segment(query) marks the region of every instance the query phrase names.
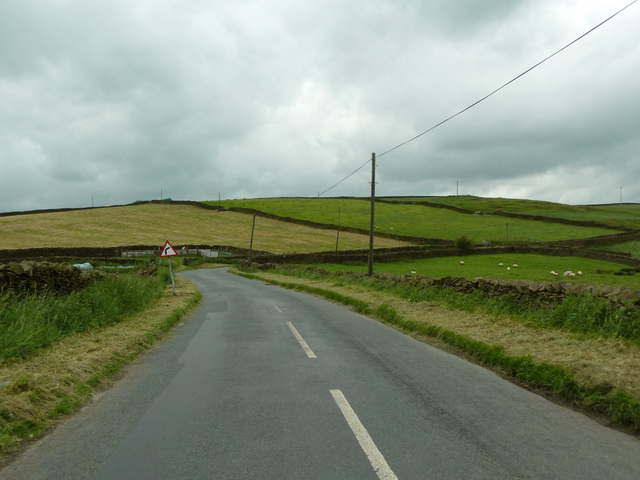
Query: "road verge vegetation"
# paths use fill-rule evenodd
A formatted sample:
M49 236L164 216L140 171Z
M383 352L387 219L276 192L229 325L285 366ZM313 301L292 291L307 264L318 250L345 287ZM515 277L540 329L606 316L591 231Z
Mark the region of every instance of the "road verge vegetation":
M98 282L84 290L64 297L44 296L18 298L10 301L5 297L1 299L3 329L0 335L0 465L6 462L11 455L48 430L64 416L73 412L90 400L96 389L101 388L126 365L157 342L200 301L200 294L192 283L181 277L176 278L175 296L163 271L151 277L128 274L116 275Z
M444 288L406 284L396 281L390 276L377 276L324 272L300 268L273 268L266 271L241 266L236 272L241 275L324 297L330 300L352 306L358 312L374 317L418 339L456 352L488 367L522 385L548 397L597 416L600 420L635 434L640 434L640 334L640 311L631 305L609 305L606 300L586 295L569 296L561 305L520 304L513 298L495 298L476 293L463 293Z
M16 296L8 292L0 297L0 318L2 318L2 332L0 336L0 359L5 360L16 357L25 357L67 336L120 321L126 316L143 310L160 297L164 288L162 279L157 276L125 275L112 275L98 281L79 291L67 295L39 294Z

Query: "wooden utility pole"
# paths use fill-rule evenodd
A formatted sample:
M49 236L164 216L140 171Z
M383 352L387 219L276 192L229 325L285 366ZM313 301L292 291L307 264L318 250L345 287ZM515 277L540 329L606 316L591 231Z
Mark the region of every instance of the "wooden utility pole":
M371 201L370 224L370 237L369 242L368 265L368 274L370 277L373 273L373 261L374 239L375 217L375 175L376 161L375 163L376 154L372 152L372 158L371 193Z
M336 240L335 251L338 252L339 237L340 233L341 221L340 209L338 209L338 226L336 236Z
M253 217L251 234L250 241L249 252L248 261L251 262L252 258L252 252L253 244L254 232L255 228L256 214L254 214Z

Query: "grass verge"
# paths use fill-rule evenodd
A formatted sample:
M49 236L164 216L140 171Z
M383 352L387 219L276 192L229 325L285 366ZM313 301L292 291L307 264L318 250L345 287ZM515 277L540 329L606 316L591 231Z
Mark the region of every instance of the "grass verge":
M159 275L147 276L126 274L112 275L95 282L82 290L64 296L34 294L14 298L6 294L0 297L0 325L2 329L0 336L0 361L16 357L23 357L50 345L64 337L82 332L89 329L106 325L120 321L128 315L142 311L159 298L166 283Z
M0 466L8 461L11 455L55 425L63 416L73 412L88 401L96 389L103 386L126 365L150 348L199 303L201 295L194 285L182 277L176 277L176 296L172 294L171 287L167 287L161 297L149 309L128 317L118 323L95 328L62 339L28 358L11 359L0 363Z
M418 339L453 349L479 363L492 369L524 386L545 394L551 398L565 402L586 412L596 414L608 420L611 424L640 435L640 381L636 378L640 363L640 349L637 344L611 339L579 337L574 333L511 320L506 316L498 317L444 307L432 301L411 301L373 287L369 278L363 278L362 282L345 284L343 278L300 278L288 276L280 269L277 274L268 272L234 272L246 277L313 294L354 307L358 312L372 316Z

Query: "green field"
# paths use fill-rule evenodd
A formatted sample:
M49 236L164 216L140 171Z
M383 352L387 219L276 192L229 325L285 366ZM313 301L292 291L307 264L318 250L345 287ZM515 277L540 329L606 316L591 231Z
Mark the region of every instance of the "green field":
M626 266L609 262L575 257L559 257L530 254L502 254L498 255L482 255L445 257L388 263L374 261L374 272L379 273L387 273L399 275L411 275L414 270L416 274L435 278L452 277L463 277L471 280L480 277L541 281L565 281L573 283L613 286L626 286L633 290L640 290L640 271L634 275L615 275ZM363 263L349 265L333 264L318 264L312 265L331 271L340 271L367 272L367 265ZM563 277L564 271L583 272L575 277ZM559 273L558 277L551 275L552 270ZM459 264L463 261L464 265ZM501 262L504 266L500 267ZM514 268L515 263L518 267Z
M489 198L461 195L462 196L384 198L388 201L409 202L425 202L448 205L473 211L492 212L502 212L564 219L580 221L587 221L615 227L620 227L636 229L640 229L640 204L631 204L595 206L568 205L550 202L501 198Z
M425 238L453 240L465 235L477 243L489 242L493 243L544 242L587 238L618 233L614 230L594 227L581 227L545 222L502 217L497 215L472 215L439 208L435 208L418 205L406 205L387 203L377 203L375 213L376 232L380 232ZM220 203L227 208L249 208L281 216L321 223L353 227L368 230L370 220L370 201L359 199L272 198L264 199L226 200ZM215 205L219 202L204 202Z
M631 254L635 258L640 259L640 241L633 241L619 244L606 246L602 247L594 247L594 249L604 250Z

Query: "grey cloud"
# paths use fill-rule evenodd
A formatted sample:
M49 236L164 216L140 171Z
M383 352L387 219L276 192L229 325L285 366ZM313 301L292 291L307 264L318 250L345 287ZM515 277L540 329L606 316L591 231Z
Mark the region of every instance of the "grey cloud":
M50 3L26 0L0 4L0 189L0 211L87 205L93 196L97 204L120 203L160 196L201 200L218 197L312 195L331 186L366 162L372 151L382 152L416 135L484 95L620 7L613 5L558 4L550 1L432 2L376 0L371 2L211 1L189 0L88 2L77 0ZM380 191L389 194L431 194L449 192L455 181L474 186L475 192L509 194L508 185L530 185L511 189L514 193L599 201L624 184L632 200L631 178L638 173L636 163L638 119L631 99L638 97L640 86L634 75L640 60L631 38L637 9L631 9L613 26L587 39L450 123L380 159ZM365 168L328 193L332 195L367 195L369 171ZM590 190L578 186L573 196L543 185L567 183L571 177L595 185Z

